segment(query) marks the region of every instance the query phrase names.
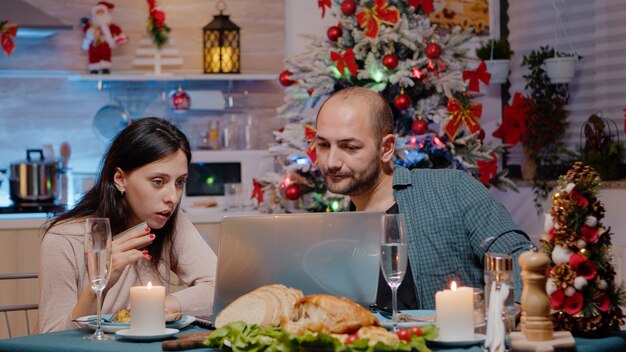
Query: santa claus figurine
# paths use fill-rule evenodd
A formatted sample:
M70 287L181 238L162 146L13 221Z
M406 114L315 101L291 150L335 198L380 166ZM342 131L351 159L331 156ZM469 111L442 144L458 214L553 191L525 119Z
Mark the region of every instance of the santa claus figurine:
M89 60L88 69L90 73L95 74L99 72L106 74L110 73L111 63L111 49L115 47L119 44L125 44L128 40L128 36L115 24L111 23L111 17L110 12L114 7L113 3L102 1L92 8L91 17L82 19L82 25L85 35L82 46L83 50L88 51Z

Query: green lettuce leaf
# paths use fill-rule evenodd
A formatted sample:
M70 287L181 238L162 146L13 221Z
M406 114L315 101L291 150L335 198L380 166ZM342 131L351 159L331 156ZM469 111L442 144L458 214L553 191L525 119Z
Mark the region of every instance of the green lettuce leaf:
M360 339L348 345L329 335L320 333L306 332L300 336L286 332L280 328L272 327L262 328L256 325L248 325L240 321L227 324L211 333L204 342L207 347L220 348L234 352L280 352L303 351L321 351L352 352L403 351L408 352L416 350L420 352L431 352L426 345L426 340L432 340L436 339L438 332L435 326L426 326L422 328L424 336L412 336L411 341L401 341L399 346L393 347L380 342L372 346L368 345L368 339Z

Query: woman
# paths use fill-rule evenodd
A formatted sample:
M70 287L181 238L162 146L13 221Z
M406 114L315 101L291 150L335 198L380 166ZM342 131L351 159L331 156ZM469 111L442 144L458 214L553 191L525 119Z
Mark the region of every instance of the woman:
M146 118L134 122L114 139L105 155L97 182L74 208L51 221L42 240L40 276L41 283L40 314L40 332L48 332L73 328L72 319L96 313L96 296L90 287L84 259L83 220L89 217L109 217L113 235L144 222L149 226L136 229L113 241L112 252L113 264L109 281L103 293L103 313L113 313L128 306L130 287L151 283L166 286L165 306L168 311L186 314L208 314L211 310L215 280L216 256L191 223L178 209L186 181L191 155L189 143L184 134L167 121L156 118ZM174 293L170 293L170 269L189 287Z

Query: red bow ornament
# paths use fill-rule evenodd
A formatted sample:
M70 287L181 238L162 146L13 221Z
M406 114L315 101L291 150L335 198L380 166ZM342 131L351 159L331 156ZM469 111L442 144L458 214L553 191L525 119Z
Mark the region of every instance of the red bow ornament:
M371 38L376 38L378 34L381 23L392 25L396 24L399 20L400 14L398 9L388 6L387 0L374 0L374 6L370 9L365 8L356 14L356 18L360 28L365 29L364 36Z
M422 6L422 11L423 9L424 13L429 14L433 11L434 7L433 2L432 0L408 0L408 4L413 7L417 10L420 5Z
M511 105L505 105L503 112L503 120L501 125L492 134L494 137L502 139L504 143L505 143L512 147L522 140L526 131L526 118L530 112L528 103L530 102L530 99L526 98L519 92L515 94Z
M326 7L331 8L331 0L318 0L318 6L322 11L322 18L324 18L325 14Z
M256 180L257 179L253 179L253 192L250 198L251 199L257 199L257 200L260 205L263 201L264 197L264 190L263 192L264 185Z
M4 52L7 57L11 55L15 48L15 44L13 40L17 33L18 27L16 24L12 24L7 21L0 21L0 45Z
M315 165L317 161L316 146L315 140L316 134L316 130L314 126L310 125L305 125L305 141L309 143L306 149L306 153L313 165Z
M480 180L485 186L491 186L490 179L495 179L497 176L497 168L498 170L497 161L497 157L495 154L491 154L492 159L488 160L477 160L477 164L480 170Z
M467 70L463 71L462 75L463 81L469 80L469 84L468 91L480 92L479 85L479 81L481 81L486 85L488 85L491 77L491 73L487 72L487 68L486 64L483 60L479 65L476 70Z
M358 66L355 60L355 55L352 48L347 49L343 55L337 52L331 51L330 55L331 61L336 62L338 71L343 75L345 74L345 68L347 67L352 75L356 77Z
M447 106L447 110L451 116L445 127L445 130L451 140L454 140L461 127L465 125L468 130L472 133L478 132L481 128L478 122L482 114L482 104L474 104L468 103L467 106L463 106L459 100L455 98L449 98Z

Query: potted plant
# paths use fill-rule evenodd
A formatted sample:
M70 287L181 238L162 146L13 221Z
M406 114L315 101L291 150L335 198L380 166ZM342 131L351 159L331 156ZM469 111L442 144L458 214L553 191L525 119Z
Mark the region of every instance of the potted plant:
M496 83L500 84L506 82L508 78L510 62L510 58L514 53L510 48L509 42L505 39L491 39L482 43L476 50L477 57L485 61L488 71L491 75L490 83Z
M536 169L532 176L532 182L535 195L535 205L540 209L541 203L548 195L552 189L549 180L554 180L568 168L572 158L572 152L566 149L563 139L566 130L568 113L565 108L570 98L569 85L556 85L551 81L546 72L544 63L549 58L555 57L555 52L553 48L546 46L533 51L523 58L522 67L528 67L529 71L524 77L526 81L525 89L530 92L528 103L528 113L525 120L525 129L522 140L526 158L535 165Z
M576 64L580 57L574 53L566 53L555 51L554 57L544 59L545 70L552 83L557 84L570 83L575 74Z

